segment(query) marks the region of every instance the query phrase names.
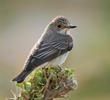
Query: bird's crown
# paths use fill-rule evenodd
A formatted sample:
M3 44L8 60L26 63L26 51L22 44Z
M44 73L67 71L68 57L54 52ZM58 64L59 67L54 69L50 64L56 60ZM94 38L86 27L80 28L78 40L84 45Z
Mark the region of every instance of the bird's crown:
M53 22L59 24L57 23L62 24L69 24L69 21L67 20L68 19L63 16L58 16L56 17L51 21Z

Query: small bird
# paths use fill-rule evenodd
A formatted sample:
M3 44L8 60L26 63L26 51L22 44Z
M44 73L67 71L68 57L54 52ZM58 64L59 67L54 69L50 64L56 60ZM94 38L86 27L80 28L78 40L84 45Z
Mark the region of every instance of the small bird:
M70 34L70 29L75 28L77 27L72 25L71 25L69 21L63 16L58 16L55 18L48 24L40 38L34 46L31 51L24 65L24 68L22 72L16 77L11 81L17 81L17 83L20 83L24 81L24 80L35 68L40 67L45 67L46 65L53 66L59 66L64 63L68 55L68 53L71 49L72 51L73 45L73 40L71 35Z

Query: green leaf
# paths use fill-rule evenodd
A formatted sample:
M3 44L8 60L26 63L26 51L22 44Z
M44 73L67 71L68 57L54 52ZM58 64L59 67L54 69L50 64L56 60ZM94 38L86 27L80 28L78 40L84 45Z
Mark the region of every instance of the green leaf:
M59 87L59 85L57 83L55 89L58 89Z
M37 99L39 100L43 98L45 96L41 93L37 95Z
M24 84L22 83L16 83L16 87L17 86L23 89L24 88Z
M72 73L76 70L73 68L71 68L70 71Z
M69 73L69 71L66 67L64 71L66 74Z
M39 69L37 72L37 76L42 77L43 77L43 74L42 69Z
M27 82L26 83L26 91L29 92L30 92L31 87L31 83Z

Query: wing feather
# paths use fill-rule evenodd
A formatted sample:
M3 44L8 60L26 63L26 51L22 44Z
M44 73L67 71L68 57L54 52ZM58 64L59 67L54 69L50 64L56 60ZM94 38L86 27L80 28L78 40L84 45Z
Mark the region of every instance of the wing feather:
M27 67L30 66L33 68L38 66L44 63L54 59L55 58L67 52L68 51L70 51L68 49L70 44L72 44L72 41L69 42L65 40L61 41L63 40L58 40L60 41L53 41L50 43L46 43L44 42L40 43L40 45L39 46L34 48L33 51L33 52L29 57L25 65L25 68L29 68Z

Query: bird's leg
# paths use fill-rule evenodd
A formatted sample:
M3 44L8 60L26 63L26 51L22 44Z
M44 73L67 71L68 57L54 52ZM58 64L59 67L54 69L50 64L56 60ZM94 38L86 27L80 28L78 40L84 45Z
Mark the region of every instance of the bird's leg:
M62 70L62 66L60 65L58 65L59 71L60 73Z

